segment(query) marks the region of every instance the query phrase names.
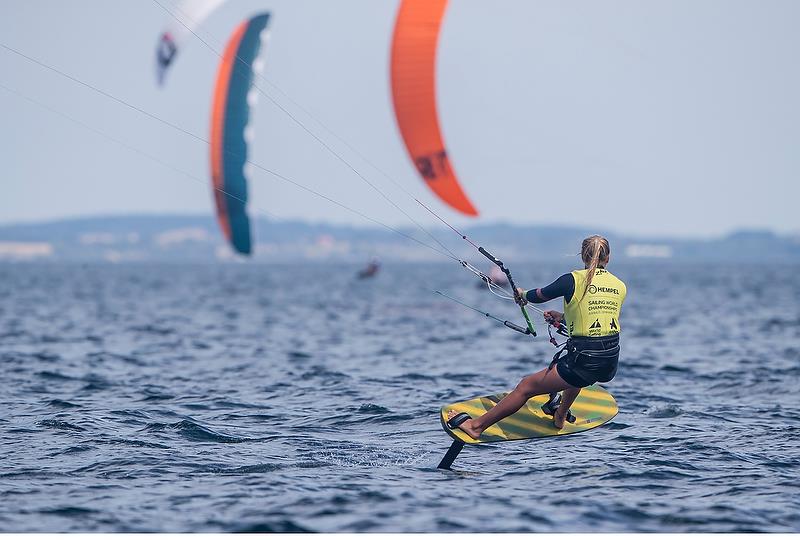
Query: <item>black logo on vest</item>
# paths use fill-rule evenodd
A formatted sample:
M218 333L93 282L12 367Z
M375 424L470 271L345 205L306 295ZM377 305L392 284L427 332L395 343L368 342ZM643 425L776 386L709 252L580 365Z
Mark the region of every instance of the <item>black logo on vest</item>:
M618 327L614 318L611 319L610 328L612 330L618 330Z
M616 295L620 294L618 288L603 287L597 287L593 284L589 286L588 291L591 294L596 294L597 292L606 293L611 293Z
M599 336L603 334L601 323L600 324L599 319L596 319L594 323L589 327L588 334L590 336Z

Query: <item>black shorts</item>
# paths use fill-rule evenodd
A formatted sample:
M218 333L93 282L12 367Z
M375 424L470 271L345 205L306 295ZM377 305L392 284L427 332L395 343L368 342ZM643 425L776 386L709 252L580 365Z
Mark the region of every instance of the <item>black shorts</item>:
M619 335L603 337L575 337L570 339L566 348L567 353L560 357L555 366L560 377L571 386L580 388L592 385L597 382L607 382L613 379L617 370L619 355Z

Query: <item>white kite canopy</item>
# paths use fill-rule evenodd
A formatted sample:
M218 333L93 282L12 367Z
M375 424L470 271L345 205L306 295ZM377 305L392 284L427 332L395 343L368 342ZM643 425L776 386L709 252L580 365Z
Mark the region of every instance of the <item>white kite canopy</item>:
M178 52L188 36L192 34L210 14L223 4L227 0L184 0L173 8L163 8L170 13L170 21L159 37L156 52L156 73L158 84L163 85L168 70Z

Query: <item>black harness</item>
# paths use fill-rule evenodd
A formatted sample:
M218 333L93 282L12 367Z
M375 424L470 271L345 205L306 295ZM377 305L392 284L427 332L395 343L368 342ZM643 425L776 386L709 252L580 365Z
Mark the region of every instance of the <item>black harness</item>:
M581 364L591 363L592 359L605 360L610 360L616 358L620 351L619 341L615 346L608 349L595 350L582 348L580 345L586 342L586 338L575 338L569 337L563 344L559 345L555 340L551 332L551 341L555 346L560 347L553 357L553 359L548 368L548 372L553 369L560 360L570 357L573 363L576 364L569 367L579 375L583 376ZM543 412L548 415L553 416L560 405L562 397L560 393L554 392L549 395L549 399L542 407ZM568 410L566 416L566 420L571 423L575 422L575 416ZM586 357L585 362L579 363L580 357ZM610 336L603 338L589 338L592 339L608 339L615 336ZM588 374L582 378L589 379Z
M585 349L578 346L581 342L585 342L584 338L577 338L569 337L561 346L559 350L554 354L553 359L548 368L549 372L561 359L573 355L575 362L582 356L590 358L605 359L611 359L618 355L620 351L620 346L618 342L613 348L599 350ZM615 336L609 336L601 338L593 338L596 339L608 339Z

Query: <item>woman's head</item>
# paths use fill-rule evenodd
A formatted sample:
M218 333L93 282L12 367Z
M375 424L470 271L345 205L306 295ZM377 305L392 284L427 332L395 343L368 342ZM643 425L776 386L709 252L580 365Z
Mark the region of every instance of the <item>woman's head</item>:
M586 268L592 267L594 270L598 266L605 266L608 262L610 254L610 247L607 239L598 235L593 235L583 240L581 250L581 256Z
M609 260L610 254L610 247L607 239L598 235L593 235L583 240L581 251L581 256L587 270L585 286L581 300L585 296L591 284L597 268L606 266Z

